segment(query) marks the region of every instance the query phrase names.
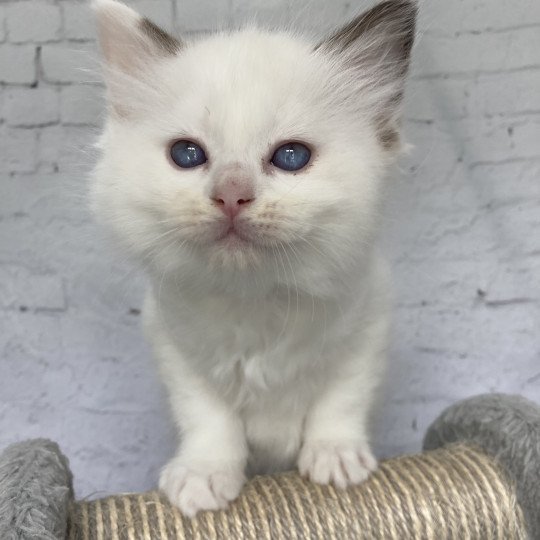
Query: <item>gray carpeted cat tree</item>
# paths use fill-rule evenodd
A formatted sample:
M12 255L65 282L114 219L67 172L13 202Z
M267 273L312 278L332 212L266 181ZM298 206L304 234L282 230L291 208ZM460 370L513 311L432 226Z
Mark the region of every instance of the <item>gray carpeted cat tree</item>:
M11 445L0 457L0 540L40 539L129 540L208 538L223 539L330 538L395 539L513 539L540 538L540 407L518 396L491 394L468 399L449 408L431 425L424 439L424 453L387 460L365 483L343 491L311 483L295 473L256 477L246 485L241 495L227 510L201 513L194 519L185 518L157 492L116 496L94 501L74 501L69 464L55 443L41 439Z

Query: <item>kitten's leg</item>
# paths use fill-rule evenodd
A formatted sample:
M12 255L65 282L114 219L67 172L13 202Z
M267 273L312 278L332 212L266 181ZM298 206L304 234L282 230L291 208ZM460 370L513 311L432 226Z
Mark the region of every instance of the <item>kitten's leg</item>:
M162 339L159 345L154 341L162 375L168 388L173 414L182 434L182 440L177 454L163 469L160 476L159 487L178 508L186 515L193 516L200 510L213 510L226 507L229 502L237 497L245 481L244 471L247 460L247 446L241 420L235 413L216 393L203 378L193 373L185 361L170 344L164 344Z
M332 483L341 488L364 481L377 466L377 462L370 448L368 438L368 419L375 392L381 379L384 366L384 345L386 341L386 321L373 327L365 338L366 345L355 358L338 364L336 376L323 391L307 414L303 437L303 442L298 461L298 467L301 473L317 483Z

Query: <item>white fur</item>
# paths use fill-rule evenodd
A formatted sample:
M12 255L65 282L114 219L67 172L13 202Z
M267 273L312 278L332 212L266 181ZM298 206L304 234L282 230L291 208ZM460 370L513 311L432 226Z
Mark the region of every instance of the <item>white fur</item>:
M159 486L188 516L199 510L221 508L238 495L246 474L276 471L296 466L316 482L334 482L341 487L361 481L377 466L369 447L368 414L384 369L387 326L387 273L372 248L382 177L396 152L383 148L376 135L377 104L389 93L387 85L374 85L375 73L360 73L322 48L315 52L311 43L291 35L248 29L231 34L220 34L185 45L176 56L153 56L150 47L136 56L138 64L128 67L133 51L126 45L122 62L109 62L107 80L112 111L101 141L102 156L93 177L92 199L97 215L112 228L128 251L147 266L151 282L144 308L144 321L182 438L178 453L162 472ZM240 246L215 242L225 218L209 198L211 187L221 176L239 171L250 177L256 189L256 200L241 215L240 230L254 242ZM312 165L293 175L268 165L273 147L288 140L302 140L313 147ZM184 137L202 142L209 158L207 166L184 171L174 167L166 157L169 142ZM102 36L107 34L111 20L137 35L133 16L110 0L96 2Z

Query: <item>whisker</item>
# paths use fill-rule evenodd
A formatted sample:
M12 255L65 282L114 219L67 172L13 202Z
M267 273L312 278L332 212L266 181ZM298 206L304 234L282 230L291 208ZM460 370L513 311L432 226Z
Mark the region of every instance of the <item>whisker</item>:
M295 327L297 322L299 313L299 295L298 286L296 278L293 267L287 253L285 248L282 242L278 243L281 247L284 255L290 268L296 293L296 312L294 322Z
M315 299L314 295L312 291L309 292L312 302L312 307L311 322L313 323L315 319ZM296 259L301 266L302 262L300 258L294 245L293 244L289 244L288 246L291 250Z
M284 264L283 259L279 251L278 251L272 246L273 251L282 266L284 274L284 283L286 287L287 291L287 307L286 316L283 325L282 329L279 334L277 338L278 341L284 335L287 325L289 316L290 308L290 291L289 284L287 278L286 269Z

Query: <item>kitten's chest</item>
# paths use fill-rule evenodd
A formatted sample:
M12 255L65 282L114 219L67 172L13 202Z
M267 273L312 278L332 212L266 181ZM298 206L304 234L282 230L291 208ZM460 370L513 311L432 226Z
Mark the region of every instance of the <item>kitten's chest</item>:
M293 298L277 294L271 298L253 304L243 303L234 305L215 298L197 306L178 306L174 337L186 359L192 363L193 367L210 380L225 394L239 401L244 402L256 397L259 401L264 394L275 395L276 389L283 390L293 385L300 376L305 377L314 369L323 353L328 329L328 309L309 298Z

